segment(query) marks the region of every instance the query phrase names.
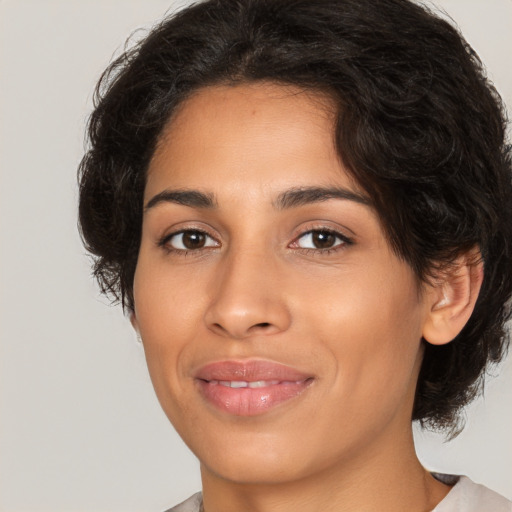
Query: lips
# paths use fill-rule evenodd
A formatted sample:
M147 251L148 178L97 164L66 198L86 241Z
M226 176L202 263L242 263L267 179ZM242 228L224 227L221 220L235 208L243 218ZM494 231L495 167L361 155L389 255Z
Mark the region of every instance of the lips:
M237 416L250 416L263 414L277 406L302 394L312 383L313 377L288 366L269 361L255 360L253 361L226 361L211 363L199 369L195 376L200 392L204 399L218 409Z

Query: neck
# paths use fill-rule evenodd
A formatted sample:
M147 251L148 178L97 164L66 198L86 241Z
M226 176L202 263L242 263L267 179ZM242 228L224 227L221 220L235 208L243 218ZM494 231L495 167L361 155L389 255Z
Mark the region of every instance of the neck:
M293 512L347 512L351 511L368 512L378 510L382 512L426 512L432 510L444 497L451 488L434 479L421 465L415 452L411 425L400 437L394 429L394 438L385 442L380 438L366 447L363 453L321 471L298 480L273 483L255 483L235 482L224 479L202 466L203 495L205 512Z

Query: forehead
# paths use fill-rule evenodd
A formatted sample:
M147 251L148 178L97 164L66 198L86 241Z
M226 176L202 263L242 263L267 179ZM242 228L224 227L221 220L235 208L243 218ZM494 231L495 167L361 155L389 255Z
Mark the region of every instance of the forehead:
M334 141L335 105L325 94L269 83L258 83L232 86L215 86L199 90L179 106L164 131L149 167L145 198L168 186L202 188L206 186L221 189L228 186L242 193L255 190L306 185L342 185L357 190L356 185L344 169L337 154Z
M194 123L196 131L200 126L205 126L205 131L201 130L195 134L203 137L208 131L205 121L223 124L223 127L244 128L243 133L254 136L252 129L260 129L263 124L268 133L274 128L280 130L285 127L289 129L298 128L307 116L317 126L323 128L328 124L332 129L335 117L336 107L333 101L325 94L291 85L282 85L271 82L260 82L231 85L219 85L202 88L196 91L177 107L164 131L162 140L179 137L179 133Z

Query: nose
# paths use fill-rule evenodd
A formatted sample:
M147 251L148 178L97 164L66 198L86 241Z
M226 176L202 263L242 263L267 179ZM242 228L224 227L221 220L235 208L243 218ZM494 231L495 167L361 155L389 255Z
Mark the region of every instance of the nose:
M228 256L220 265L212 283L211 298L205 314L205 321L208 329L222 336L241 340L252 336L276 334L287 330L291 323L291 316L285 300L283 272L278 269L279 265L268 255L249 250Z

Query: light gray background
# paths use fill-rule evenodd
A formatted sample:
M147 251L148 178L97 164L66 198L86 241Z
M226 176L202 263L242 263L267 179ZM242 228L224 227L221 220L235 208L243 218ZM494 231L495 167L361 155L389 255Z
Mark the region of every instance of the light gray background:
M161 511L199 489L198 463L170 427L153 394L140 345L119 307L109 307L89 277L89 266L76 231L76 168L83 151L83 133L95 81L114 53L120 52L127 36L138 27L146 27L179 4L161 0L0 0L0 294L0 511ZM512 358L501 368L500 377L488 381L485 400L480 400L468 410L468 427L456 440L443 446L440 436L418 434L418 451L428 469L466 474L512 498ZM510 51L512 47L512 0L438 0L458 23L487 66L491 77L508 104L512 107L512 80Z

